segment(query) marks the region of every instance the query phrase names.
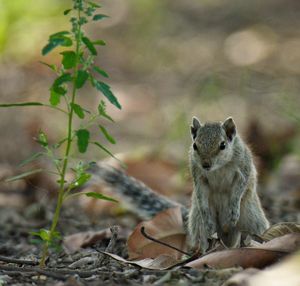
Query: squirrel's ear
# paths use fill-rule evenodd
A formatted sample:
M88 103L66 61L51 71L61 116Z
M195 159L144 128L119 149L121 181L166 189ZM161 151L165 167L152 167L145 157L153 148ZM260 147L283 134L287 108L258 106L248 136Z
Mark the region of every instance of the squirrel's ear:
M236 127L235 123L231 117L230 117L226 119L222 125L222 126L224 129L229 140L231 141L236 134Z
M192 138L194 139L196 138L198 129L201 127L201 124L198 118L194 116L192 120L191 131Z

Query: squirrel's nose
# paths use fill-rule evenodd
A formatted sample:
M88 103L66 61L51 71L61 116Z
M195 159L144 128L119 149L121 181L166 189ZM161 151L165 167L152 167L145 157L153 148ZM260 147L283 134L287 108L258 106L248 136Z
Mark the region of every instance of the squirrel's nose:
M209 170L211 166L210 165L208 162L204 162L203 164L202 162L202 166L205 170Z

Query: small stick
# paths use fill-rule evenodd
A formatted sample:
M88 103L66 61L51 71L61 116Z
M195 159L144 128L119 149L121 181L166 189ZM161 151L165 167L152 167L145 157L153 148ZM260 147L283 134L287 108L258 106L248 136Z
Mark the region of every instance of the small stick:
M146 238L152 241L165 246L175 250L181 253L186 255L191 256L191 254L184 251L167 243L154 238L148 235L145 231L145 227L143 225L140 230L142 235Z
M110 230L112 234L111 238L109 242L108 246L107 246L105 251L108 252L112 252L114 250L118 237L119 231L119 227L115 225L115 226L110 227Z
M105 250L105 252L112 252L115 247L118 237L119 227L117 226L113 226L109 228L112 234L111 238L108 245ZM99 257L97 262L95 264L96 267L99 267L107 261L108 257L104 255L101 253L99 253ZM100 251L96 248L93 248L98 252Z
M29 273L37 273L42 274L46 276L55 277L59 279L64 279L65 281L67 277L64 275L77 275L81 277L82 278L86 278L96 274L99 273L99 269L85 270L75 270L64 268L47 268L47 267L42 269L39 267L21 267L13 266L1 265L0 263L0 270L16 272L20 272L20 273L24 272Z
M11 263L25 265L30 265L34 266L39 264L39 262L38 261L30 260L19 259L13 258L2 256L0 256L0 261L6 262L9 263Z

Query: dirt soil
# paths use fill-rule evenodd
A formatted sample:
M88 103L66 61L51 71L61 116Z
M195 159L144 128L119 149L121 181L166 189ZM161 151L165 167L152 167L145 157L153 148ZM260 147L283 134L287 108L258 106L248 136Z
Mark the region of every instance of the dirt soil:
M103 213L97 213L96 206L90 205L84 208L80 200L74 200L65 205L62 211L58 231L63 235L64 241L60 249L52 250L44 268L38 266L42 246L41 242L34 238L30 233L42 228L49 229L55 206L53 193L49 192L41 197L40 188L33 187L32 181L26 186L21 184L13 186L16 190L1 188L0 229L0 285L139 285L220 285L234 274L241 271L242 267L237 267L220 270L209 268L198 270L185 267L176 267L170 270L149 270L119 262L105 255L100 251L106 251L120 256L124 258L128 258L126 242L129 235L140 220L130 212L121 210L113 215L107 208L102 207ZM294 189L290 183L288 192L280 195L277 190L282 190L285 180L291 182L290 177L293 172L293 168L289 168L291 159L287 158L279 172L264 188L262 195L262 202L269 218L272 223L287 221L299 221L299 207L296 203ZM92 234L88 242L83 243L70 239L70 235L77 234L83 239L91 233L96 231L97 235ZM295 172L294 183L298 183L296 167ZM46 182L45 176L39 183ZM48 189L51 188L48 181ZM289 172L285 173L288 168Z

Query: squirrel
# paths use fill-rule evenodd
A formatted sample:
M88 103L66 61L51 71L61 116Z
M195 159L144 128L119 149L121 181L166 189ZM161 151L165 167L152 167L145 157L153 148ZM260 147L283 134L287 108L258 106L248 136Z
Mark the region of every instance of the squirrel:
M256 191L257 179L257 173L251 152L238 134L235 123L231 117L227 118L224 122L207 123L203 124L195 117L193 117L191 129L191 133L193 142L190 149L190 167L193 179L194 189L192 196L192 203L188 219L188 229L192 246L199 246L201 251L205 252L209 245L209 239L216 232L225 245L229 247L235 247L239 245L241 237L241 233L256 234L261 234L269 227L269 223L265 215Z
M270 226L261 206L256 190L256 170L250 150L237 133L236 127L232 118L228 118L222 123L207 123L202 125L197 118L193 117L191 129L192 143L190 150L190 166L194 187L190 209L155 192L143 183L128 175L123 171L102 162L93 165L90 170L93 175L89 185L103 183L110 187L122 197L131 207L130 209L143 219L150 219L160 212L169 208L180 206L184 225L192 248L199 247L203 254L209 246L209 240L215 232L227 247L235 247L239 244L242 232L253 234L261 234Z

